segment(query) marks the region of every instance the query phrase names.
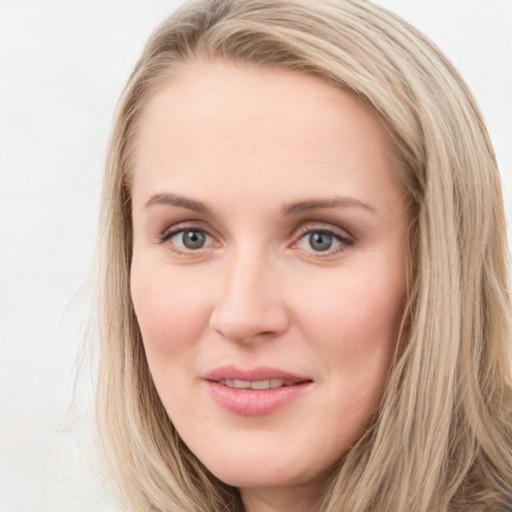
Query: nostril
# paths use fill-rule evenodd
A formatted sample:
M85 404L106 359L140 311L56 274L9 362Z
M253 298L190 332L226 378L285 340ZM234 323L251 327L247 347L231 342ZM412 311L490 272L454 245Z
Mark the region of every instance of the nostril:
M283 299L268 282L269 275L265 281L260 279L256 282L254 277L258 272L251 272L248 264L239 264L231 269L224 287L220 288L216 303L210 318L210 328L217 333L229 340L242 343L257 340L261 341L272 339L287 330L289 323L289 319Z

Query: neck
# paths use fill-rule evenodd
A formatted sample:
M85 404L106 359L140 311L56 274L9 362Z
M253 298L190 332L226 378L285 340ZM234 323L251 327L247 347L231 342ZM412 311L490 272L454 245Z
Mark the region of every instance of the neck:
M302 488L256 488L242 489L240 490L245 512L317 512L319 509L321 498L318 492L312 494L310 489L306 489Z

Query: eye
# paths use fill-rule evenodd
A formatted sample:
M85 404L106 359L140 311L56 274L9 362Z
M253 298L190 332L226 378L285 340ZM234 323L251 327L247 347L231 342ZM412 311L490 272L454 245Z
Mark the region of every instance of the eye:
M213 240L211 236L207 234L204 230L195 228L185 228L181 229L176 229L167 233L162 236L162 242L169 242L174 250L183 252L194 251L205 248L211 244Z
M173 237L174 238L178 237L178 238L186 249L198 249L203 247L206 242L207 236L204 232L196 230L186 230Z
M301 236L297 244L300 249L311 252L312 251L318 253L333 253L344 250L349 246L353 244L353 240L347 236L330 229L323 228L314 230L310 229Z
M331 249L334 239L331 234L318 232L308 234L308 243L311 248L316 251L322 252Z

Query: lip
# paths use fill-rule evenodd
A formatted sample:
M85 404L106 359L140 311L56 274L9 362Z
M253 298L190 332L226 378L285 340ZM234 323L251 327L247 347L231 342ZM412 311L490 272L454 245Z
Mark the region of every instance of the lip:
M248 369L243 369L231 366L225 366L214 370L206 374L203 378L208 387L213 400L222 407L235 414L246 416L261 416L269 414L283 407L299 397L310 387L313 381L307 377L272 367L260 367ZM273 379L295 382L295 384L277 388L272 388L259 390L230 388L219 381L224 379L231 380L258 381Z
M223 366L225 367L220 367L204 375L203 379L210 381L218 381L222 379L226 379L252 381L275 379L297 382L311 381L309 377L302 376L276 368L270 367L259 367L243 369L233 366Z

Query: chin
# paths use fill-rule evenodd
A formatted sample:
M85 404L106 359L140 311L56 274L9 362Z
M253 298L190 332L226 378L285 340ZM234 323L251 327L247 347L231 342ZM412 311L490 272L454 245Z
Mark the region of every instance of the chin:
M249 450L230 450L222 454L216 453L201 453L201 461L211 473L223 482L231 486L241 488L258 488L301 486L313 480L322 469L304 460L304 452L289 453L285 450L264 450L260 449Z
M258 465L254 464L240 466L236 464L229 467L217 467L209 469L219 480L231 486L239 488L258 488L281 487L302 485L308 480L307 475L301 474L297 474L297 471L290 471L290 468L284 471L280 468L275 468L270 465Z

